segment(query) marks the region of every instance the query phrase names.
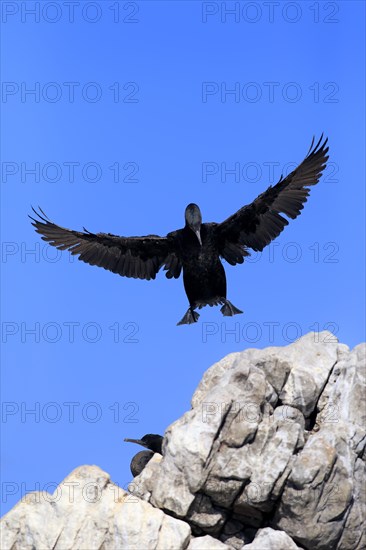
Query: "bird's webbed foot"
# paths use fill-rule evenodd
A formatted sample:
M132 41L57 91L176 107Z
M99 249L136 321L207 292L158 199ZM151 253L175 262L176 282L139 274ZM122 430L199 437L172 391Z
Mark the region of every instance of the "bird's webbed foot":
M224 304L220 310L223 315L226 316L232 316L234 315L244 313L233 305L229 300L225 299L222 300Z
M192 307L189 307L183 318L177 323L177 325L190 324L194 323L198 321L199 315Z

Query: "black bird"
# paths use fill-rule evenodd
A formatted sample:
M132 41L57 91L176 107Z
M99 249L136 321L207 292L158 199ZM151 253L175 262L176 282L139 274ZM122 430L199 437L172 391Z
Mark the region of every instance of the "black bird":
M130 465L130 470L132 474L133 478L137 476L141 473L153 456L155 454L151 451L139 451L132 459Z
M310 192L309 187L318 183L328 159L327 141L322 135L317 144L312 141L308 154L300 165L286 177L282 177L275 186L271 186L250 204L245 206L221 223L203 223L199 207L195 204L189 204L185 211L185 227L167 234L166 238L151 234L141 237L122 237L104 233L79 232L61 227L49 220L42 210L38 213L33 209L38 219L31 217L36 231L42 235L42 239L61 250L69 249L72 255L79 255L79 259L91 265L96 265L123 276L150 280L155 278L160 268L164 267L167 278L178 278L183 268L184 287L189 301L189 309L178 324L189 324L197 321L199 316L195 309L220 304L223 316L231 316L242 312L230 303L226 296L226 276L220 257L232 265L241 264L246 256L250 255L248 248L259 252L281 233L284 228L289 222L283 215L294 220L299 215Z
M140 474L154 454L155 453L162 454L162 449L163 437L157 434L147 434L140 439L124 439L125 442L131 442L136 443L145 447L150 450L146 451L141 451L134 456L131 461L130 467L132 475L135 477Z

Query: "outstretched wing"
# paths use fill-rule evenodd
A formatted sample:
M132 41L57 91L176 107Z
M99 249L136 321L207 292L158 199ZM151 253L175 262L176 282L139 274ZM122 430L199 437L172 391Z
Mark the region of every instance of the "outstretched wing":
M149 280L155 278L158 271L164 264L168 270L175 257L174 240L154 235L139 237L123 237L102 233L95 234L88 231L84 228L84 232L75 231L58 226L48 219L42 210L38 212L33 209L38 219L29 216L33 220L32 224L45 241L61 250L68 250L74 255L79 255L79 259L89 264L98 266L123 276Z
M281 213L293 219L299 215L310 192L309 186L315 185L319 181L328 159L327 139L323 140L323 134L315 147L313 138L308 154L300 165L286 177L281 179L274 187L270 187L250 204L242 208L223 222L217 226L217 231L220 254L232 265L243 262L243 256L248 255L245 248L249 247L256 251L260 251L281 233L288 221Z

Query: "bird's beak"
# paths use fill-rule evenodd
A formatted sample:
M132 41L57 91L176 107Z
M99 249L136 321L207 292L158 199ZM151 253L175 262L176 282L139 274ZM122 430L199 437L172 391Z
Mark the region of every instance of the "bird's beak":
M146 447L146 445L144 441L137 439L133 439L125 438L124 441L126 442L130 442L138 444L142 446Z
M200 244L200 246L202 246L202 242L200 233L200 229L196 229L198 230L194 230L194 234L195 233Z

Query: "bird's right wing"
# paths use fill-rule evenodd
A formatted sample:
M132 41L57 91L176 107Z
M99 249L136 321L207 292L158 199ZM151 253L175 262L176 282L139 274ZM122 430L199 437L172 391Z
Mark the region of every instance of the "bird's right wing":
M123 237L102 233L93 234L84 228L84 232L75 231L61 227L49 220L42 210L38 212L33 209L38 219L31 217L36 231L51 245L61 250L68 250L74 255L79 255L78 259L92 265L98 266L122 276L151 280L155 278L158 271L164 265L168 271L167 276L178 277L180 273L177 268L180 263L176 255L174 244L174 239L152 235L140 237Z

